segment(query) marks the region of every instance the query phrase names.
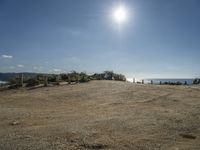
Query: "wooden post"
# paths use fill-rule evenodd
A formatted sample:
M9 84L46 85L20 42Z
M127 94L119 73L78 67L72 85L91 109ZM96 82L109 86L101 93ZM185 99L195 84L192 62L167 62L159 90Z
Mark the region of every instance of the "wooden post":
M21 74L21 87L23 87L24 83L23 85L24 80L23 82L24 79L24 75L22 74Z
M44 86L47 87L48 85L48 78L49 77L45 76L44 81Z
M79 77L80 76L76 75L76 83L79 83Z
M56 78L56 82L59 82L59 75L57 75Z
M133 78L133 83L135 83L135 78Z
M56 79L57 85L59 85L60 75L57 75Z
M144 84L144 80L142 80L142 84Z
M68 83L71 84L71 79L69 74L68 77Z

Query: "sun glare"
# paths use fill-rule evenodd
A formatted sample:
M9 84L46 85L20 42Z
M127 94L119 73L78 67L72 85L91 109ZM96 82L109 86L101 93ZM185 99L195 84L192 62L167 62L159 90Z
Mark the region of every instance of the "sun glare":
M120 5L115 11L114 10L113 16L116 22L120 24L124 22L125 22L125 21L127 18L127 10L125 9L126 8Z

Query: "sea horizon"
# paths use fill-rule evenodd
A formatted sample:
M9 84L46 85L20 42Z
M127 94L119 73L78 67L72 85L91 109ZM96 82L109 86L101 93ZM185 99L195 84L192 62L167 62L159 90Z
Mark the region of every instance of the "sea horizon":
M163 82L168 82L175 83L179 82L183 84L186 82L188 83L186 84L193 84L193 80L196 78L145 78L141 79L135 78L135 83L136 82L142 82L143 79L144 81L144 83L147 84L151 83L152 80L153 82L153 84L160 84L160 82L165 83ZM134 78L130 79L132 78L127 78L127 81L132 82L133 82L133 80Z
M193 84L193 80L196 78L151 78L149 79L144 79L144 83L149 84L147 83L151 83L152 80L153 82L153 84L160 84L161 81L161 83L168 82L175 83L179 82L183 84L185 83L189 84Z

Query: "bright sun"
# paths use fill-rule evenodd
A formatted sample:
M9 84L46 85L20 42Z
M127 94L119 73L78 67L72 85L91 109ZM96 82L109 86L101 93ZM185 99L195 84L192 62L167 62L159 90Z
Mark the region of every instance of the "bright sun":
M120 6L114 11L113 15L116 22L120 24L124 22L127 18L127 12L125 8L126 7Z

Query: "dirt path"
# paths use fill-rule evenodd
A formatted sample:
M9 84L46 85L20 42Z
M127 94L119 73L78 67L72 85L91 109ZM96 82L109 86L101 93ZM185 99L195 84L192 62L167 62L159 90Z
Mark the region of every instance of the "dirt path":
M36 150L43 149L53 150L58 149L117 149L121 150L125 149L144 150L154 149L179 150L200 150L200 88L195 88L183 86L170 86L148 85L136 85L129 83L109 81L91 81L93 82L83 84L59 86L28 90L24 89L18 90L12 90L0 92L0 149L10 150L13 149L32 149Z

